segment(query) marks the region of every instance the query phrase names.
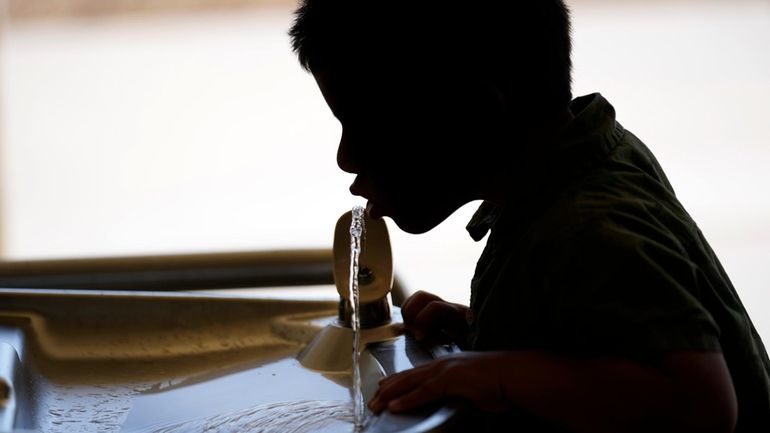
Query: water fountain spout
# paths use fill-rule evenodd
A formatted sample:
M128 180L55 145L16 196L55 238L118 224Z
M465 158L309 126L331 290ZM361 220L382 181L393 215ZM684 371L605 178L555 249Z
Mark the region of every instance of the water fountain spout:
M393 320L389 295L393 286L394 278L391 247L387 227L383 219L375 220L364 214L364 222L365 228L359 260L358 274L361 339L362 348L369 343L388 340L398 337L401 333L402 324ZM351 328L352 306L350 297L351 241L350 229L352 220L352 212L348 211L341 216L336 224L333 251L334 262L333 269L335 284L340 297L337 319L321 330L301 353L298 358L303 366L319 371L343 371L351 368L350 350L353 340L353 333Z
M390 303L388 297L393 286L394 277L391 248L388 230L383 218L376 220L369 218L365 212L361 212L364 228L358 270L358 279L361 329L372 328L388 324L391 320ZM349 284L350 278L351 250L350 230L353 212L347 212L339 218L335 228L333 251L334 263L333 270L335 283L340 299L338 320L350 327L352 309Z

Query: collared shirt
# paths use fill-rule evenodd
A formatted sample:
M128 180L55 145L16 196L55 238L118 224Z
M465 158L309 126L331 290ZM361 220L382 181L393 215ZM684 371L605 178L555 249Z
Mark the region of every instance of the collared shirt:
M653 360L670 351L721 351L729 367L739 403L738 432L770 431L770 364L765 348L728 277L700 230L676 197L660 165L642 142L616 122L614 108L598 93L576 99L571 107L575 117L556 144L539 149L518 173L505 206L484 202L468 225L469 234L478 241L491 231L471 284L470 347L475 350L541 349L573 356L621 356L642 361Z

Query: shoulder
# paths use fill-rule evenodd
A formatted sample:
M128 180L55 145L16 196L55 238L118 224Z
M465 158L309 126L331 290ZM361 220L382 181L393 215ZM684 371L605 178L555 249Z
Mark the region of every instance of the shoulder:
M636 161L632 161L629 155L609 158L601 164L564 186L532 226L540 240L545 240L549 247L587 244L595 247L602 246L613 250L635 248L645 244L652 244L686 255L686 243L697 231L695 224L677 198L653 157L632 145L622 146L617 151L634 155Z
M666 287L682 293L692 292L698 283L698 266L690 255L697 231L695 224L679 203L674 194L652 176L634 167L617 167L612 162L600 167L565 188L534 223L527 236L529 266L550 288L562 290L567 286L580 286L587 290L614 290L623 286L627 293L634 293L633 287L648 293L652 286L661 291Z

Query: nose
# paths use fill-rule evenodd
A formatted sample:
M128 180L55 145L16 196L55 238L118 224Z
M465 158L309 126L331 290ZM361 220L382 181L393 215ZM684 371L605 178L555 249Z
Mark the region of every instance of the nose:
M357 154L349 133L344 127L343 129L337 153L337 163L340 169L348 173L357 174L361 172L361 166L360 155Z

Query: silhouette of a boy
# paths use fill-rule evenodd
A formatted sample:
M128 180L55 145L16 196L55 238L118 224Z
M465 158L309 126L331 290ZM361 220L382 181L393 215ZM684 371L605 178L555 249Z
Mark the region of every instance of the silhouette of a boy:
M614 108L599 93L572 99L569 11L561 0L494 1L304 0L289 34L302 66L312 72L331 110L343 125L337 161L341 169L357 175L350 192L367 198L370 217L390 217L401 229L411 233L428 232L464 204L477 199L485 200L467 228L476 241L491 231L471 285L470 307L449 303L424 291L414 294L401 307L406 326L418 340L441 330L450 334L468 350L385 379L369 405L372 410L400 412L448 398L465 398L485 413L519 413L532 429L586 432L770 432L770 364L765 349L735 291L712 249L678 200L658 162L641 141L615 121Z

